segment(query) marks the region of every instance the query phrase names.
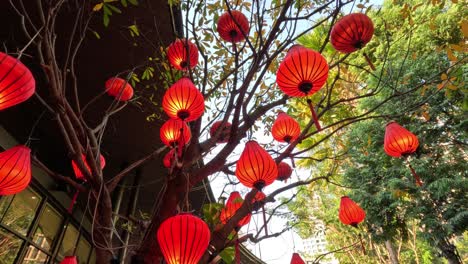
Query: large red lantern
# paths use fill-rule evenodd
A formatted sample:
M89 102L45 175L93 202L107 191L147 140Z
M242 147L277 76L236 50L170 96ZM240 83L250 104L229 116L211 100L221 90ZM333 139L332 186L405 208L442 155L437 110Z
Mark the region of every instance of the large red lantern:
M197 264L209 245L210 239L210 231L206 223L199 218L189 214L181 214L170 218L169 218L162 223L157 232L157 239L164 257L168 264Z
M198 63L198 49L196 45L190 41L186 39L177 39L176 41L170 44L167 50L167 56L170 63L173 67L179 70L186 70L194 68Z
M0 111L25 101L31 97L35 92L35 81L33 76L29 69L18 60L0 51Z
M248 141L245 145L245 147L237 163L235 174L238 179L242 184L250 188L255 188L260 191L264 187L274 182L278 174L277 167L276 163L270 155L255 141Z
M217 26L217 30L223 40L230 42L235 43L239 42L243 40L248 36L250 27L249 22L246 16L240 12L235 10L231 10L230 13L226 12L219 18Z
M292 169L288 164L284 162L281 162L277 165L278 169L278 176L276 180L282 181L286 181L291 177L292 173Z
M227 202L225 207L221 210L220 216L220 220L224 225L228 222L230 218L234 216L237 211L242 205L244 201L240 195L239 192L235 191L230 194L230 195ZM243 226L249 223L251 218L251 214L249 213L248 215L243 218L236 224L236 229L238 230L239 229Z
M384 142L384 150L389 156L396 157L406 156L415 152L419 145L418 137L395 122L393 121L388 123L386 127ZM420 178L415 171L408 161L408 165L414 178L418 186L422 186L422 182Z
M305 264L304 260L301 257L298 253L293 253L290 264Z
M357 204L351 199L347 196L342 196L341 199L339 211L339 218L342 223L348 225L355 227L364 220L366 215L364 210Z
M186 123L180 120L176 119L170 119L163 124L160 129L160 137L163 143L169 147L173 147L178 144L181 146L186 145L190 141L191 135L190 129Z
M62 264L78 264L78 261L76 256L67 256L59 263Z
M166 92L163 98L162 106L164 110L169 117L175 119L179 119L188 122L193 121L197 119L203 114L205 106L203 96L200 91L196 88L190 79L186 77L183 77L170 87Z
M31 171L30 152L31 150L27 147L22 145L18 145L0 153L0 195L12 195L20 192L26 188L29 184L31 179Z
M300 128L299 123L287 114L281 111L279 113L277 118L273 124L272 129L272 134L274 139L280 142L284 142L289 143L295 140L299 137L300 133Z
M324 57L319 53L309 48L294 46L288 53L285 59L281 63L277 72L277 76L276 81L280 89L286 94L293 97L301 97L313 94L323 87L327 79L329 70L328 65Z
M372 20L366 15L361 13L355 13L344 16L333 26L330 37L330 41L333 47L337 50L344 53L350 53L362 48L371 40L374 32L374 28Z
M80 180L86 180L83 173L82 172L79 168L75 161L72 160L72 168L74 172L76 178ZM91 171L86 159L86 155L82 154L82 159L88 171ZM101 154L100 157L100 166L102 170L105 166L105 159Z
M232 124L226 121L222 127L223 128L220 128L223 123L222 121L216 121L218 122L214 122L209 132L211 137L214 137L219 129L222 129L218 137L216 142L219 143L224 143L228 142L230 134L230 132Z
M121 78L111 78L106 81L105 85L106 91L109 95L114 97L119 101L126 101L130 100L133 96L133 89L131 85L125 80Z

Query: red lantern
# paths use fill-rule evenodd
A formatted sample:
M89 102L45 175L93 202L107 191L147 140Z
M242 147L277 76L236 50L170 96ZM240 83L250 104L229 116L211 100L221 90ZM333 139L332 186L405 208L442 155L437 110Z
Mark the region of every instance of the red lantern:
M167 56L170 63L173 67L179 70L186 70L194 68L198 63L198 50L197 46L190 41L186 39L177 39L176 41L170 44L167 50ZM188 56L187 54L188 51Z
M274 182L278 174L277 167L276 163L270 155L255 141L249 141L245 144L245 148L242 153L237 163L236 170L236 176L241 183L246 186L250 188L255 188L260 191L264 187Z
M121 78L111 78L106 81L105 85L106 91L109 95L114 97L119 101L126 101L130 100L133 96L133 89L131 85L125 80Z
M242 205L244 201L243 200L239 193L240 192L235 191L230 194L230 195L227 202L225 207L221 210L220 216L220 220L224 225L228 222L230 218L234 216L237 211ZM251 218L251 214L249 214L243 218L237 223L236 228L237 229L249 223Z
M357 227L357 225L363 221L366 215L364 210L352 200L347 196L342 196L341 199L339 211L339 217L340 221L344 224L354 226L352 227Z
M228 142L230 134L231 126L232 126L231 123L227 122L225 122L220 133L216 142L219 143L224 143ZM219 129L223 122L221 121L217 121L216 123L215 121L210 129L210 136L213 137L215 136L218 129Z
M188 214L181 214L170 218L169 218L162 223L157 232L157 239L164 257L168 264L197 264L209 245L210 239L210 231L206 223L199 218Z
M31 97L35 92L35 81L33 76L29 69L18 60L0 51L0 111L25 101Z
M361 13L355 13L344 16L333 26L330 37L330 41L333 47L337 50L344 53L350 53L362 48L371 40L374 32L374 28L372 20L366 15Z
M61 264L78 264L78 261L76 256L66 256L63 261L59 263Z
M419 145L418 138L413 134L409 131L404 128L397 123L393 121L388 123L386 127L384 142L384 149L387 154L393 157L399 157L410 154L415 152Z
M292 172L292 168L288 164L284 162L280 162L277 167L278 167L278 176L276 180L283 181L285 181L291 177Z
M328 77L328 65L324 57L319 53L313 50L303 47L295 47L289 51L286 57L280 65L277 73L277 77L276 81L280 89L286 94L293 97L301 97L313 94L323 87Z
M20 192L26 188L29 184L31 179L31 171L30 152L31 150L27 147L22 145L18 145L0 153L0 195L12 195Z
M164 110L169 117L173 119L179 119L188 122L193 121L199 118L203 114L205 106L203 96L200 91L196 88L190 79L186 77L183 77L170 87L166 92L163 98L162 106Z
M173 162L174 162L175 154L175 149L171 149L164 157L163 159L163 163L164 167L169 168L171 167Z
M291 264L305 264L304 260L301 257L298 253L293 253L291 260Z
M235 10L231 10L230 13L228 12L225 13L219 18L217 26L217 30L220 35L222 39L228 42L236 43L244 40L247 35L248 37L250 27L249 22L246 16L240 12Z
M280 111L277 118L273 124L272 129L272 134L274 139L280 142L284 142L289 143L295 140L299 137L300 133L300 127L298 122L285 113Z
M86 180L83 173L82 172L79 168L77 164L72 159L72 166L75 176L77 179L86 181ZM91 170L86 160L86 155L82 154L82 159L88 171L92 171ZM105 160L103 156L101 154L100 157L100 165L102 170L105 166Z
M163 124L160 129L160 138L164 144L170 147L174 147L176 144L185 145L190 141L191 135L190 129L186 123L177 119L170 119Z

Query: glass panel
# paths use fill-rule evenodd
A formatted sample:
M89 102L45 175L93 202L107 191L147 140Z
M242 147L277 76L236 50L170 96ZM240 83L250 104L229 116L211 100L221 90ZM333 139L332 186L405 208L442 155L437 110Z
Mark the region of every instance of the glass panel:
M7 206L7 210L3 217L2 217L0 221L5 225L10 227L21 234L26 236L30 226L35 216L36 211L40 203L41 197L29 188L28 188L23 191L15 195L14 196L10 206Z
M86 264L88 260L89 255L91 251L91 247L89 242L84 239L85 238L81 237L77 247L76 256L78 256L79 264Z
M0 222L8 208L11 206L11 203L14 197L14 195L10 195L6 196L0 196Z
M31 246L29 246L28 250L24 258L22 263L25 264L38 264L47 263L48 257L44 252L35 247Z
M39 222L36 229L34 233L33 240L41 249L48 251L50 250L53 244L61 229L63 218L47 203L39 219Z
M93 251L93 252L91 256L90 261L87 263L92 264L96 264L96 254L94 250Z
M65 257L64 256L72 255L79 235L78 231L73 225L69 224L68 225L58 253L58 259L61 260Z
M15 260L22 243L22 240L2 228L0 228L0 263L3 264L13 264Z

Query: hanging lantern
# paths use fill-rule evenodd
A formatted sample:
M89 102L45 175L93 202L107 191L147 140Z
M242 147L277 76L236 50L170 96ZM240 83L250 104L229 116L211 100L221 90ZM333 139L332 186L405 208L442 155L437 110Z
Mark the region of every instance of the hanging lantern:
M228 42L236 43L244 40L247 35L248 37L250 27L249 22L246 16L240 12L235 10L231 10L231 12L226 12L219 18L217 26L217 30L220 35L222 39Z
M203 96L200 91L196 88L190 79L186 77L183 77L170 87L165 93L163 99L162 106L164 110L169 117L173 119L179 119L188 122L193 121L199 118L203 114L205 106Z
M160 137L163 143L169 147L173 147L178 144L181 146L186 145L190 141L191 135L190 129L186 123L177 119L170 119L163 124L160 129Z
M412 133L401 126L397 122L392 121L387 124L386 127L384 142L384 150L389 156L396 157L408 156L416 151L419 145L418 137ZM408 165L417 185L422 186L423 184L419 176L418 176L408 160L406 160Z
M86 181L86 180L83 173L82 172L79 168L77 164L72 159L72 166L75 176L77 179ZM88 171L92 171L91 170L86 160L86 155L82 154L82 159ZM105 160L103 156L101 154L100 157L100 165L102 170L105 166Z
M167 50L167 56L169 61L172 66L178 70L186 70L194 68L198 63L198 49L196 45L190 41L186 39L178 39L170 44Z
M78 264L78 261L76 256L67 256L59 263L62 264Z
M106 81L105 85L106 91L109 95L114 97L119 101L126 101L130 100L133 96L133 89L131 85L125 80L121 78L111 78Z
M313 50L303 47L295 47L289 51L286 57L278 68L276 81L280 89L286 94L293 97L301 97L313 94L322 88L326 81L328 76L328 65L324 57L319 53Z
M353 13L343 17L333 26L330 37L330 41L333 47L337 50L344 53L350 53L360 49L364 47L372 38L374 32L374 28L372 20L366 15L361 13Z
M306 264L299 254L297 253L293 253L291 260L291 262L289 263L294 264Z
M29 184L31 179L31 171L30 152L31 150L27 147L22 145L18 145L0 153L0 195L12 195L20 192L26 188Z
M288 164L284 162L281 162L277 165L278 169L278 176L276 180L282 181L286 181L291 177L292 173L292 169Z
M157 239L164 257L168 264L197 264L209 245L210 239L210 231L206 223L199 218L188 214L180 214L169 218L162 223L157 232Z
M35 80L29 69L17 59L10 56L0 51L0 111L23 102L30 98L35 92Z
M260 191L264 187L274 182L278 174L277 167L276 163L270 155L255 141L248 141L245 145L245 147L237 163L235 174L238 179L242 184L250 188L255 188Z
M225 122L220 133L216 142L219 143L224 143L228 142L230 134L231 126L232 126L231 123L227 122ZM210 136L213 137L215 136L218 129L219 129L223 122L221 121L217 121L216 123L215 121L210 129Z
M357 227L357 225L363 221L366 215L364 210L357 204L347 196L342 196L341 199L339 211L339 217L340 221L344 224L354 226L352 227Z
M220 220L224 225L228 222L230 218L234 216L237 211L242 205L244 201L243 200L239 193L240 192L235 191L230 194L230 195L227 202L225 207L221 210L220 216ZM249 223L251 218L251 214L249 213L248 215L243 218L236 224L236 228L237 230L241 228L243 226Z
M175 149L171 149L164 157L163 159L163 163L164 167L169 168L171 168L173 161L174 163L175 155Z
M287 114L281 111L279 113L277 118L273 124L272 129L272 134L274 139L280 142L284 142L289 143L295 140L299 137L300 133L300 127L298 122L292 118Z

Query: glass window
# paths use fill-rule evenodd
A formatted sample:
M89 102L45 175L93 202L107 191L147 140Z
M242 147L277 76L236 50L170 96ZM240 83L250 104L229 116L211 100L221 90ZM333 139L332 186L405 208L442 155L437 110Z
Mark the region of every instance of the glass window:
M10 227L22 235L26 236L30 226L35 216L36 211L41 201L41 197L36 193L29 188L13 196L12 200L5 199L7 204L5 212L2 216L1 223ZM5 208L3 197L2 200L1 198L2 204L0 208Z
M12 234L2 228L0 228L0 263L3 264L13 264L20 249L22 242L22 240L16 237Z
M78 231L72 224L68 224L67 228L58 253L58 260L62 260L65 256L72 255L77 241L79 236L79 232Z
M89 242L84 239L84 237L81 237L77 247L76 255L78 258L79 264L86 264L88 260L89 255L91 251L91 246Z
M39 219L39 222L34 233L33 237L33 241L42 249L49 251L55 241L55 240L59 233L62 223L63 219L61 215L57 212L47 203Z
M28 250L24 258L22 263L25 264L40 264L47 263L48 257L44 252L33 246L29 246Z
M96 264L96 255L94 250L93 252L90 259L89 264Z

